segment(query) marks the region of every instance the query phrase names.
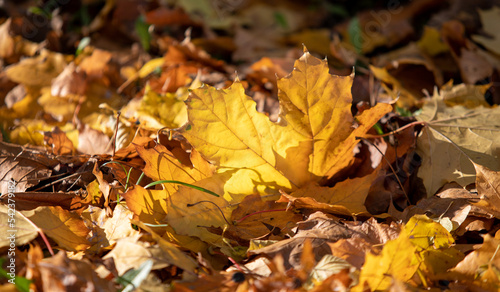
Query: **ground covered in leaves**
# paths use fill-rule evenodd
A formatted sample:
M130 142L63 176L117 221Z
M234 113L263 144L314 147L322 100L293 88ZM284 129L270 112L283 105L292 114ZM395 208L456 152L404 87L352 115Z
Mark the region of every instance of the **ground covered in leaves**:
M430 0L396 1L256 1L234 0L196 1L95 0L79 1L29 1L5 2L0 9L0 285L0 291L310 291L498 291L500 287L500 133L500 74L500 1Z

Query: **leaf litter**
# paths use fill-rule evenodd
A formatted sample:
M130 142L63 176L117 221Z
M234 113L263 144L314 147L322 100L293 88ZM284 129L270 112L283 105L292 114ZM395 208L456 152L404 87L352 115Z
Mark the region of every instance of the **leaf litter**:
M1 234L16 232L14 242L7 237L0 239L2 255L1 289L13 284L20 291L139 290L149 291L274 291L498 290L498 223L499 215L498 98L495 88L500 63L496 51L495 17L499 10L487 1L470 10L464 1L454 1L450 6L424 0L388 8L373 3L359 12L350 5L318 1L310 6L280 1L277 5L242 3L209 6L181 1L172 5L136 3L134 12L122 2L98 1L102 6L61 5L58 9L33 3L26 17L20 17L15 4L3 6L0 31L0 95L3 101L0 111ZM38 25L32 15L52 19L29 35L23 27ZM82 30L68 23L71 9L81 10L88 19L73 18ZM415 23L424 15L430 20L424 27ZM459 11L470 16L469 21L454 17ZM9 273L10 262L15 262L15 280ZM123 42L112 43L119 35Z

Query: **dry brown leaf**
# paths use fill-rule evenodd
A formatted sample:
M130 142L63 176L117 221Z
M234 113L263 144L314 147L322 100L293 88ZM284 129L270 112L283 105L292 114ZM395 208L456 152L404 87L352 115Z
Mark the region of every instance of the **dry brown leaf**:
M480 207L489 213L493 214L496 218L500 218L500 172L491 170L484 166L474 163L473 164L476 171L476 187L481 200L475 204L475 205Z
M315 260L318 261L326 254L331 254L330 246L333 245L342 249L334 253L335 256L350 260L357 265L361 264L364 258L363 254L374 244L382 244L396 237L399 232L399 228L395 225L378 225L374 219L368 222L361 224L354 224L350 223L342 224L338 220L320 212L313 213L306 221L298 222L298 230L293 238L283 240L263 248L249 251L250 254L261 254L273 257L277 254L283 255L286 269L292 267L296 268L300 267L300 257L303 245L306 240L310 240L313 248ZM348 251L344 250L345 245L353 245L357 247L356 252ZM336 245L335 242L341 242ZM363 243L369 243L369 246Z
M296 226L296 222L302 220L302 216L286 210L286 204L282 203L278 203L271 201L263 201L260 195L250 195L244 198L233 211L231 215L231 221L235 225L228 225L224 230L223 235L229 238L246 241L257 238L275 240L282 239L292 233L292 229Z
M90 198L80 191L71 191L69 192L15 192L11 194L15 197L16 210L20 211L27 210L33 210L40 206L58 206L69 211L80 213L91 203ZM0 202L7 203L8 195L0 197Z
M5 194L9 193L9 185L11 186L10 192L20 192L24 191L28 188L38 184L43 179L49 177L52 172L51 167L56 165L58 162L42 152L2 142L0 142L0 193Z
M55 155L69 155L74 154L74 148L73 144L63 131L56 126L52 132L44 132L44 139L45 143L51 147L52 151Z
M82 260L77 260L69 259L64 251L60 251L58 254L50 258L47 258L38 263L36 266L41 276L41 280L43 291L87 291L110 291L114 290L114 286L112 282L101 278L95 273L93 266L89 262Z
M69 95L84 95L86 91L87 83L85 73L78 68L76 66L74 63L70 63L53 81L51 87L51 95L54 96L65 97Z
M93 155L100 154L110 154L112 151L112 147L110 147L110 139L107 135L102 132L98 130L93 129L86 125L81 129L79 130L78 139L78 143L77 150L81 153Z
M87 249L90 245L88 238L90 231L79 214L70 212L59 207L39 207L31 211L19 211L27 218L31 221L49 237L57 243L59 247L69 251L82 251Z
M448 279L457 279L463 281L472 281L477 285L487 289L490 291L497 291L500 287L500 282L498 276L497 276L500 269L500 259L496 256L500 243L497 235L493 237L487 233L484 238L484 242L479 249L467 255L464 259L448 272Z

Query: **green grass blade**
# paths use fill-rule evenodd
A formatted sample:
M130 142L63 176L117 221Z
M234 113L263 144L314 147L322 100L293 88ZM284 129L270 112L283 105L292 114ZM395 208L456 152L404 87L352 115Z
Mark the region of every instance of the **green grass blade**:
M159 181L153 182L144 187L147 188L160 184L167 183L174 183L182 185L198 190L209 194L214 196L219 197L219 195L211 191L204 188L200 187L194 185L179 181L171 180L163 180Z

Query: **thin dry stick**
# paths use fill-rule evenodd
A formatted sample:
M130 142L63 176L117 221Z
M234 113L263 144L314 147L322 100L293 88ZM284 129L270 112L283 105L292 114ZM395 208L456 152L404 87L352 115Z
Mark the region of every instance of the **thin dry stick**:
M32 190L32 192L35 192L40 190L41 189L48 187L64 180L70 178L74 176L80 175L83 173L79 173L77 172L59 179L52 182L48 184L41 186L36 189Z
M116 123L114 137L113 141L113 145L112 160L114 160L116 149L116 142L118 133L119 121L121 113L121 111L119 111L117 112Z
M360 139L370 144L375 147L378 152L382 155L394 174L396 179L398 182L403 192L408 203L408 205L411 205L411 202L405 190L403 185L400 180L396 172L389 161L388 160L385 155L381 152L379 148L370 141L369 140L362 137L356 137L356 139Z
M367 138L378 138L387 137L398 133L404 130L413 126L419 125L423 125L424 126L428 124L429 123L421 121L417 121L408 124L402 127L388 133L380 135L372 135L368 134L364 136ZM365 138L356 137L359 139L363 139Z

